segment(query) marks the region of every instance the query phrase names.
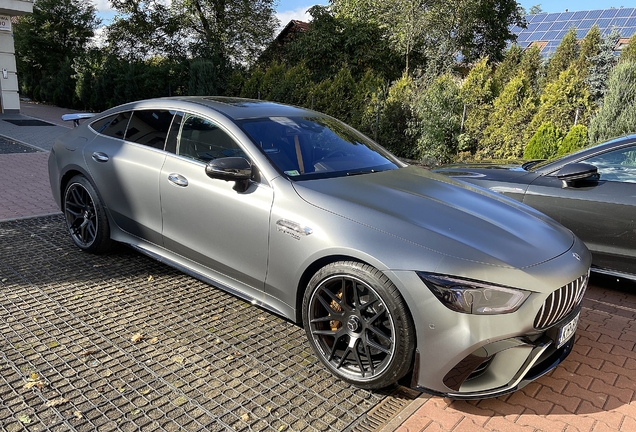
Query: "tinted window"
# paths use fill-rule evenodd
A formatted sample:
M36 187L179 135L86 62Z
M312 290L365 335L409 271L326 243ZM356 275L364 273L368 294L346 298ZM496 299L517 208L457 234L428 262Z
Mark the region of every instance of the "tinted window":
M358 132L337 120L323 117L309 118L272 117L246 121L240 124L261 150L279 170L292 178L299 180L308 178L333 177L394 169L398 168L398 163L394 156Z
M127 127L125 140L145 145L159 149L163 149L168 133L174 113L164 110L140 110L134 112L132 117Z
M123 139L126 128L132 112L125 112L123 113L115 114L100 120L91 123L91 127L97 132L109 136L116 138Z
M584 161L597 167L601 180L616 181L621 182L636 183L636 147L629 147L622 149L608 152L590 158Z
M231 157L235 156L246 157L245 154L235 141L215 124L209 120L189 114L187 114L184 120L177 146L177 154L183 156L204 162L223 157Z
M183 119L184 113L180 112L176 112L173 117L172 122L168 136L166 142L165 151L176 154L177 144L177 140L180 129Z

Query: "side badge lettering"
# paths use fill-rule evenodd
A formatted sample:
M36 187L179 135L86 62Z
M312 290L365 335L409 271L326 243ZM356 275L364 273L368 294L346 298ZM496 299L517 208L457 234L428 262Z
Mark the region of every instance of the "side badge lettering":
M307 236L313 233L312 229L308 227L302 227L299 223L289 220L281 219L276 222L278 232L281 232L289 235L296 240L300 240L301 236Z

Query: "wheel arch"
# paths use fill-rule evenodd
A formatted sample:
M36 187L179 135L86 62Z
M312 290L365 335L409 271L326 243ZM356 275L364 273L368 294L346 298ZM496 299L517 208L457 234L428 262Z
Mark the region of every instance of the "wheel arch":
M295 319L296 323L302 326L302 306L304 293L308 283L315 273L325 266L332 263L342 261L353 261L373 266L370 263L355 257L347 255L328 255L320 258L312 262L304 271L298 282L296 296Z
M62 211L64 211L64 193L68 184L72 178L77 175L81 175L85 177L93 186L98 194L100 194L96 187L89 174L83 169L76 165L74 165L67 168L60 178L58 186L58 190L60 198ZM101 194L100 197L101 200Z

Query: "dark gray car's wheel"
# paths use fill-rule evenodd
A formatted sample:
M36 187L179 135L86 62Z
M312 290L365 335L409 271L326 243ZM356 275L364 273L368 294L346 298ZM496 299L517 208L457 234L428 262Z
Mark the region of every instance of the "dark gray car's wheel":
M99 197L92 185L86 177L79 175L72 178L66 187L64 194L64 214L69 232L75 244L83 250L93 253L102 253L110 249L112 242L110 237L108 220Z
M398 290L385 275L371 266L355 262L337 262L325 266L313 276L309 283L303 299L303 323L311 345L320 359L336 376L359 387L370 389L382 388L395 383L408 372L412 364L415 336L412 318Z

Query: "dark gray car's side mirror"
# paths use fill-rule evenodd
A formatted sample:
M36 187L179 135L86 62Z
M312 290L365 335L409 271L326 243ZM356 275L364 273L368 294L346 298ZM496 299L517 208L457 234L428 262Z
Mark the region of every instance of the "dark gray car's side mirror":
M584 180L589 181L595 181L599 179L597 167L593 165L584 163L572 163L564 166L557 172L556 177L563 181L563 186L565 187L575 182Z
M210 178L236 182L235 190L242 192L246 191L253 173L251 162L241 157L227 157L215 159L207 163L205 170L206 173Z

